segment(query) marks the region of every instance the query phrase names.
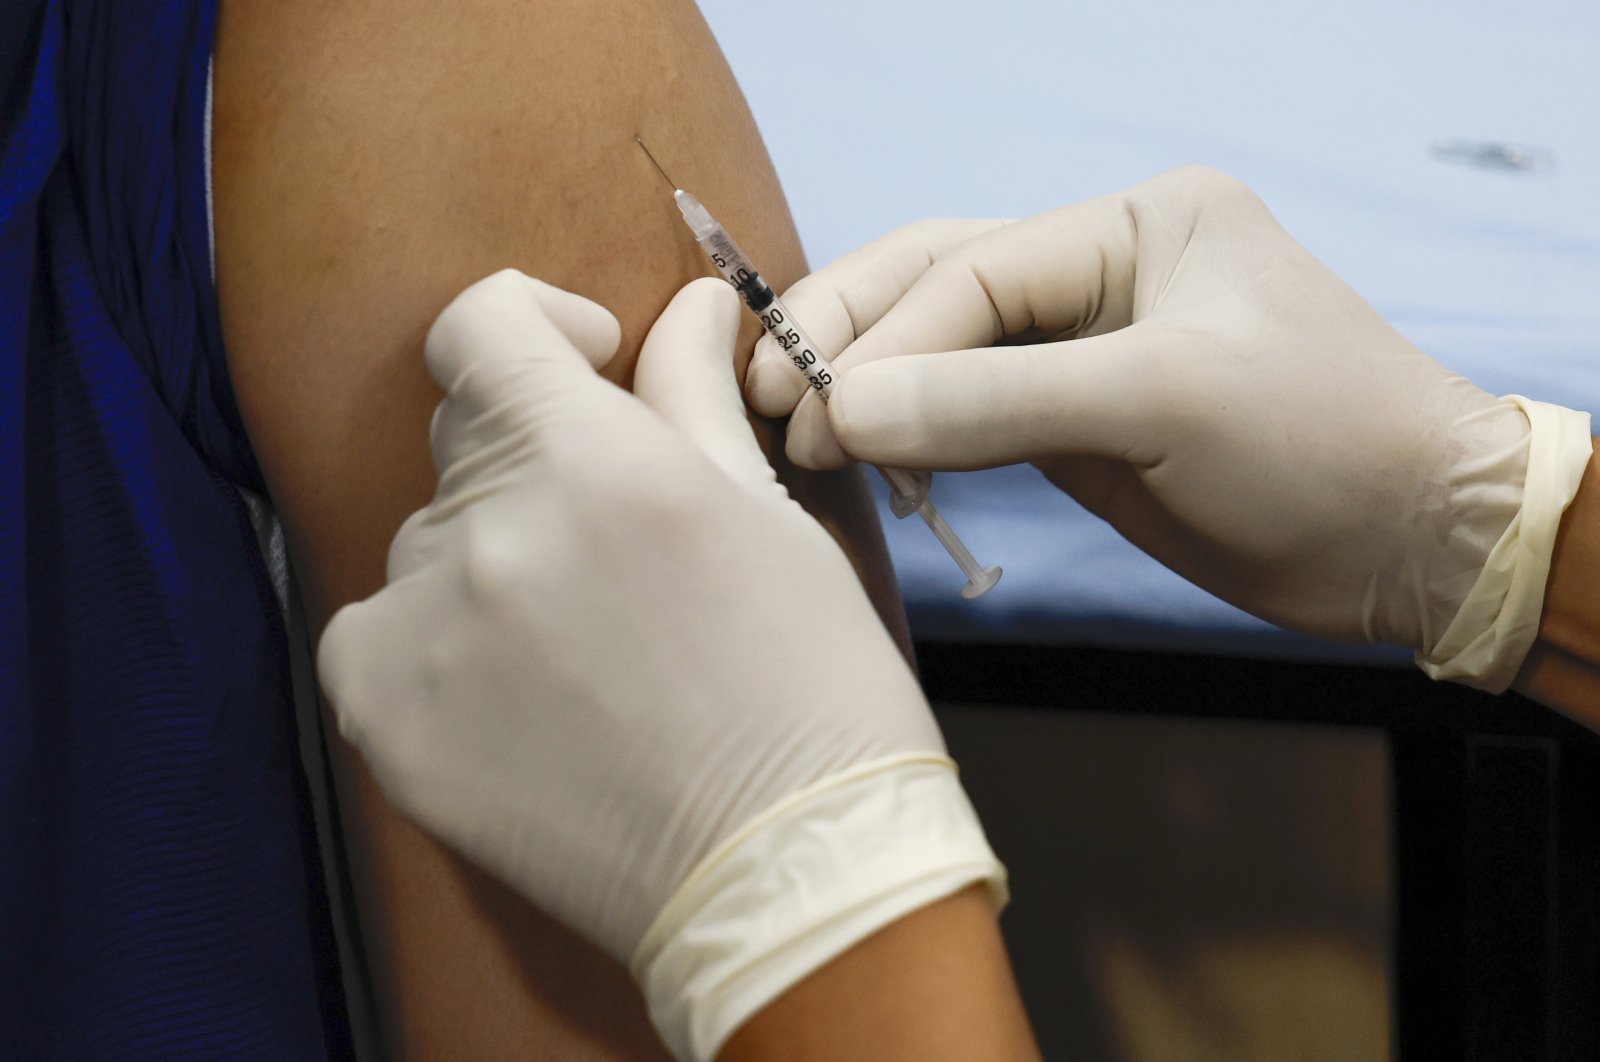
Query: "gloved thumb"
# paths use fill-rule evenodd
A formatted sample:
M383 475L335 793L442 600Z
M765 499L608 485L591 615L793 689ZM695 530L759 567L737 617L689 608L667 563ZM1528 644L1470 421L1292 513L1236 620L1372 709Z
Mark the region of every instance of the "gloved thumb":
M450 393L475 367L506 359L543 359L558 363L571 360L566 355L576 351L594 370L605 366L620 345L620 327L614 316L598 304L508 268L471 285L457 296L436 319L426 338L425 354L430 371L440 386Z
M995 467L1073 454L1122 458L1147 435L1147 425L1160 416L1156 398L1164 390L1148 379L1170 341L1158 328L1140 323L1105 335L1046 344L984 348L892 357L863 364L840 377L827 408L831 429L844 450L856 459L890 467L955 471Z
M594 372L612 357L620 343L621 329L613 315L597 304L508 268L481 280L458 295L433 323L424 346L428 369L447 396L434 415L431 431L436 467L442 473L471 447L474 439L501 436L513 426L499 421L534 422L552 412L573 410L586 389L611 389Z

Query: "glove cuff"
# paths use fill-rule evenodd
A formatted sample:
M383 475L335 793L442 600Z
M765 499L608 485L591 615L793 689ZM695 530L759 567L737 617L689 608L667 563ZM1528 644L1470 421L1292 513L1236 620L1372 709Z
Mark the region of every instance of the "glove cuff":
M880 759L825 778L764 811L698 863L649 927L630 966L644 990L656 1028L678 1060L710 1060L735 1030L784 991L861 940L912 911L979 881L987 885L997 910L1008 900L1005 871L991 850L950 759L923 752Z
M1530 432L1526 477L1521 507L1495 546L1459 610L1430 652L1417 652L1416 664L1433 679L1447 679L1496 693L1503 692L1513 680L1537 637L1550 564L1562 515L1575 496L1592 452L1589 414L1509 394L1502 399L1517 406L1529 420Z

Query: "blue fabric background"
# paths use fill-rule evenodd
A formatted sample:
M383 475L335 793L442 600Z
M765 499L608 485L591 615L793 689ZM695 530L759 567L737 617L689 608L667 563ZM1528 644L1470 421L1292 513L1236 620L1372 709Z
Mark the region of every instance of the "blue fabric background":
M281 619L237 487L262 487L229 388L210 273L205 193L205 97L215 0L9 0L0 4L0 472L0 1056L33 1059L324 1058L350 1052L294 724Z

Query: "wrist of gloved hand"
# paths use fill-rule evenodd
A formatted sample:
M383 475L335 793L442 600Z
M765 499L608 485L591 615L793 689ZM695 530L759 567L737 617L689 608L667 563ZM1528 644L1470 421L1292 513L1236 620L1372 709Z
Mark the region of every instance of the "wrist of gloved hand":
M1432 678L1459 682L1495 693L1508 689L1537 637L1550 564L1562 516L1575 495L1592 454L1589 414L1512 395L1501 400L1523 412L1529 431L1513 451L1478 457L1467 477L1477 480L1460 491L1461 505L1497 505L1484 499L1518 467L1520 487L1503 528L1446 628L1416 652L1417 665Z
M757 815L697 865L661 911L637 948L630 967L646 995L654 1024L679 1059L711 1059L735 1030L772 1000L846 950L908 913L978 882L985 883L998 911L1007 899L1005 872L989 847L949 758L940 755L907 753L860 765L825 778Z

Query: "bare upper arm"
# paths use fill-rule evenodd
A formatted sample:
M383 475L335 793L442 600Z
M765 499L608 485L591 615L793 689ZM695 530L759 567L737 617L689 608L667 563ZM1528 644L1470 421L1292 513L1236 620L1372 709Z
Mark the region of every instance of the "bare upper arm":
M658 178L631 139L636 131L723 219L780 286L800 276L804 263L780 191L742 99L693 2L673 0L612 4L586 0L363 0L341 3L225 0L215 60L214 176L218 282L235 391L284 525L315 633L335 609L381 588L388 542L401 521L433 492L426 424L438 397L421 361L421 340L433 317L461 287L508 265L598 300L622 320L625 350L608 372L625 381L647 328L678 286L705 270ZM622 975L484 885L386 806L357 764L346 763L346 825L355 855L361 917L379 968L380 995L414 1054L501 1058L514 1049L580 1057L576 1044L593 1043L598 1056L636 1052L640 1017ZM786 476L794 490L844 541L893 625L898 609L876 525L856 478ZM586 1016L548 982L553 977L588 977L584 996L611 1002Z

